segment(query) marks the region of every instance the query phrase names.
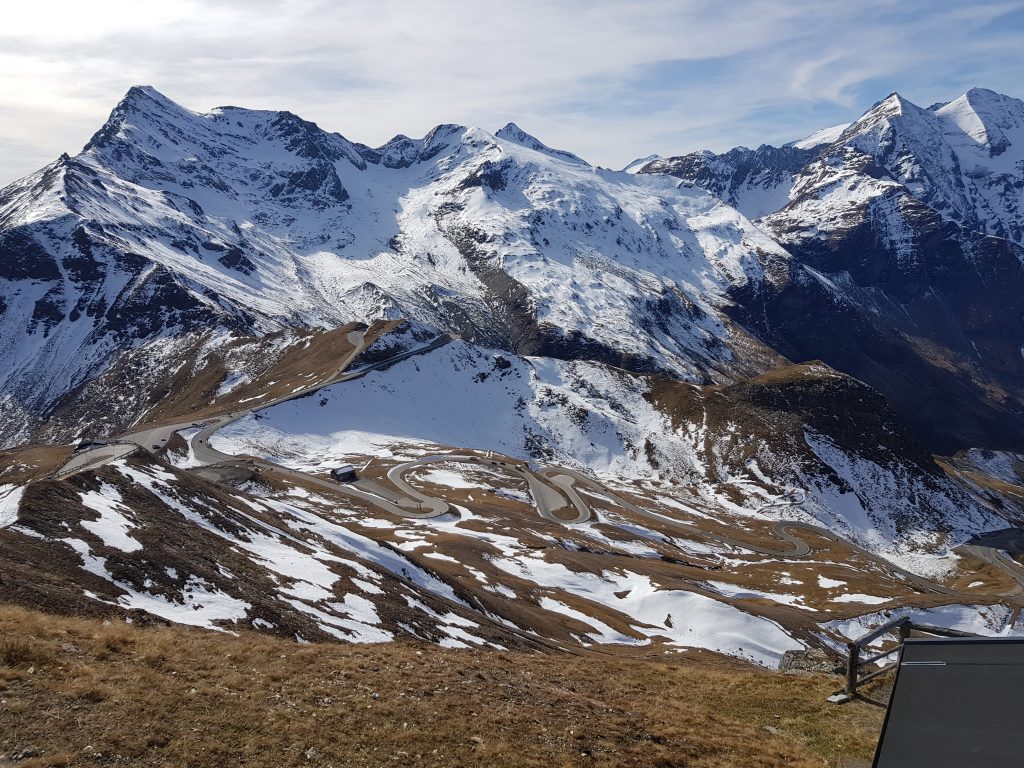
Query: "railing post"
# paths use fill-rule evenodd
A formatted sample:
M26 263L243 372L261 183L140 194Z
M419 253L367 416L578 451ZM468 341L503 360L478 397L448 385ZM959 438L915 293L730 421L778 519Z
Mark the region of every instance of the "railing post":
M860 647L857 643L853 642L847 643L848 655L846 679L846 693L852 699L856 694Z

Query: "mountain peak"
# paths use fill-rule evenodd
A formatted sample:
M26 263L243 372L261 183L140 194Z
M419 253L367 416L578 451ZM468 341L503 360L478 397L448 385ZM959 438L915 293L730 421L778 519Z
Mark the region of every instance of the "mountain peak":
M150 85L132 85L122 99L122 103L131 102L136 102L140 100L147 99L162 102L171 101L154 87Z
M945 106L966 102L977 113L984 119L1000 121L1024 114L1024 103L1020 100L989 89L974 87L965 92L961 97Z
M842 123L837 125L821 129L797 141L790 142L789 145L799 149L812 149L825 144L830 144L838 139L842 134L850 125L850 123Z
M633 174L639 173L644 166L654 161L662 159L661 155L655 153L644 157L638 158L629 163L620 170L623 172Z
M193 113L169 99L152 86L146 85L135 85L130 88L111 112L106 122L91 138L84 148L84 151L101 147L113 140L122 130L127 123L134 123L134 119L141 118L145 121L159 120L169 117L187 116Z
M1001 154L1012 145L1006 133L1024 125L1024 102L987 89L974 87L970 89L957 99L937 107L933 112L949 126L956 126L953 130L961 132L977 145L988 150L992 157Z
M1020 101L991 90L977 87L973 87L956 99L946 103L937 104L932 111L938 114L948 114L969 110L975 114L983 121L998 121L1003 113L1014 110L1014 105L1023 106Z
M513 122L509 122L503 127L497 131L495 135L499 138L511 141L528 141L533 143L540 144L539 140L526 132Z
M964 94L964 97L973 102L984 101L1002 100L1007 98L1007 97L995 91L989 89L978 87L973 87Z
M152 86L148 85L135 85L130 87L112 112L111 117L118 114L131 113L137 113L154 114L158 112L182 114L193 114L192 112L169 98Z
M495 137L553 157L565 161L588 164L576 155L566 151L551 148L541 142L537 138L523 130L513 122L510 122L496 132Z
M892 92L885 98L874 104L864 114L842 131L840 135L854 137L861 135L873 135L880 129L887 130L886 126L893 128L900 134L910 134L922 136L935 129L934 112L920 107L896 92ZM873 144L874 140L868 142Z
M904 113L910 108L916 108L916 105L911 102L900 94L894 91L876 105L871 111L875 111L882 110L897 113Z

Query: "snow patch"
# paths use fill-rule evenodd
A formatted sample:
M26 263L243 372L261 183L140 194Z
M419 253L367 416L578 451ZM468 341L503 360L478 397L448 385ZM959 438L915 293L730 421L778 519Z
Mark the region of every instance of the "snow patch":
M25 490L25 486L15 485L0 485L0 528L4 528L14 524L17 520L17 516L20 502Z
M142 544L128 533L136 527L135 523L125 515L132 512L123 504L119 491L104 482L99 491L88 491L81 494L82 504L100 515L100 519L95 521L82 519L81 525L99 538L108 546L126 552L136 551L142 548Z

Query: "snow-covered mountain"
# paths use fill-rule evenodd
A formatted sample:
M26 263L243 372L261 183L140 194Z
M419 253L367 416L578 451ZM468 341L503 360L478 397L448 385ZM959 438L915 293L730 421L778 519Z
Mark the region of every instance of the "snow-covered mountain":
M937 450L950 451L976 445L1021 450L1024 421L1024 295L1019 285L1024 174L1024 102L981 89L973 89L956 100L924 109L893 93L847 127L780 148L737 149L720 156L702 153L664 160L644 168L644 172L667 172L715 191L744 209L793 256L788 277L765 291L740 289L738 320L775 349L794 360L819 358L883 391Z
M661 159L661 156L657 154L653 154L644 157L635 159L622 168L622 172L631 173L639 173L644 166L653 161Z
M949 220L983 233L1007 239L1019 244L1024 241L1024 211L1021 204L1021 190L1024 186L1024 102L984 89L974 88L951 102L922 109L896 94L879 103L840 136L844 143L869 155L917 198Z
M1020 291L1018 102L983 91L925 110L891 96L858 120L783 146L640 160L619 173L596 167L509 124L496 132L443 124L419 140L399 135L378 149L354 143L291 114L224 107L199 115L141 86L129 92L85 148L0 191L0 446L30 443L0 454L0 587L15 600L70 612L136 612L214 628L248 627L304 639L385 640L402 636L486 647L576 647L597 643L715 650L768 664L797 647L834 645L871 605L951 605L953 614L996 617L993 632L1021 631L1003 597L1016 595L1024 577L997 557L958 547L979 534L1021 522L1016 451L1024 450L1024 292ZM132 442L72 454L71 440L107 436ZM347 463L358 465L358 485L340 487L325 471ZM950 461L931 454L968 448Z
M981 88L973 88L955 100L922 108L895 93L874 105L855 122L826 128L779 148L764 144L756 150L739 147L721 155L705 151L659 160L642 168L646 173L670 173L712 190L753 218L777 211L802 196L803 191L796 183L785 185L786 173L806 177L803 168L819 158L837 173L842 162L841 149L868 156L876 167L874 176L899 183L913 196L949 220L980 232L1020 243L1024 242L1024 211L1021 204L1021 191L1024 186L1024 101ZM745 196L754 196L757 189L778 193L776 199L743 204Z
M813 149L822 145L832 144L849 126L849 122L836 125L818 130L807 136L801 139L788 143L787 146L792 146L798 149Z
M0 313L0 353L7 362L0 383L7 423L25 423L104 368L125 348L199 329L261 334L292 326L333 327L354 318L403 317L511 351L604 360L639 370L664 370L690 380L719 380L762 370L770 357L722 314L732 288L766 280L765 266L788 258L784 250L741 215L712 196L663 178L597 170L570 153L550 149L512 124L492 135L476 128L441 125L419 140L399 136L376 150L353 143L290 114L224 107L202 115L182 108L149 87L133 87L78 157L65 157L0 192ZM7 443L27 436L5 430Z
M754 150L743 147L737 147L721 155L706 151L678 157L656 159L640 168L641 173L670 174L682 178L695 185L709 190L752 219L779 209L787 203L797 173L814 153L810 150L793 146L775 147L763 145Z

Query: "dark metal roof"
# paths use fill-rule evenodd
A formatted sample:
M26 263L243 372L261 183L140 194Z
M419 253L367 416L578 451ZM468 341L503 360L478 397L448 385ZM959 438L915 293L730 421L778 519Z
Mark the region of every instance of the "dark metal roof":
M1024 700L1024 638L954 638L950 639L908 639L902 650L890 702L873 764L875 768L996 768L1000 766L1024 765L1024 730L1021 726Z

